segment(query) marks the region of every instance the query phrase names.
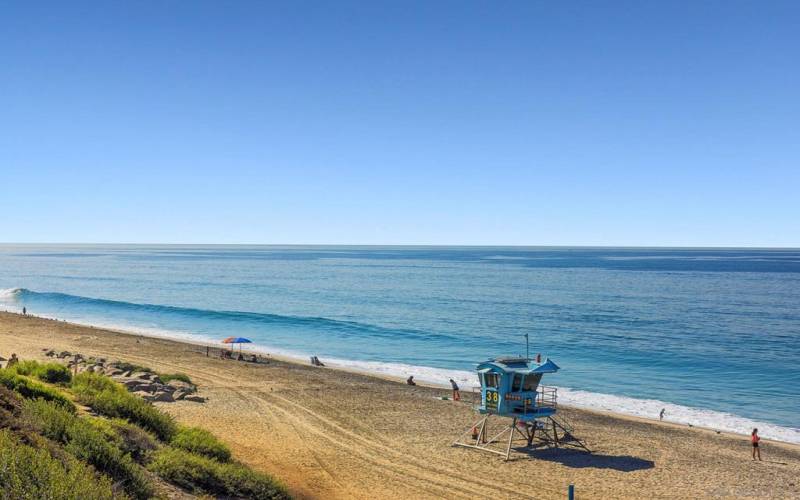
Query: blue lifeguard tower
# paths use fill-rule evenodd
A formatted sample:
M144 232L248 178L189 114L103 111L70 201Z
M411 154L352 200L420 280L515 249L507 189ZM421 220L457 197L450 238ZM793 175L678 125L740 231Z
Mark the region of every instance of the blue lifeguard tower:
M585 444L572 435L572 428L565 421L556 419L557 405L557 388L542 386L540 382L543 375L557 372L560 368L550 358L541 363L541 355L535 360L519 357L497 357L477 365L477 373L480 384L480 401L476 402L475 409L483 416L453 444L499 454L509 458L515 436L524 440L527 447L532 447L535 438L548 446L570 445L589 451ZM492 416L511 418L510 425L503 425L499 433L495 427L493 438L489 438L491 424L490 420ZM498 449L498 445L505 445L503 449Z

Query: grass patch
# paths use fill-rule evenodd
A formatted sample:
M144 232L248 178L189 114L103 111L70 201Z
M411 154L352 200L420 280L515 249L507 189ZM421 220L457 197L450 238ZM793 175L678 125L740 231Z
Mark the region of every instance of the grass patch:
M109 365L124 371L137 372L144 372L151 373L154 371L150 368L126 362L120 362L116 362Z
M189 376L185 374L181 373L176 373L172 374L159 374L158 377L161 382L165 384L172 380L177 380L189 384L194 385Z
M221 462L228 462L231 457L230 449L207 430L195 427L181 427L171 441L173 447L215 459Z
M9 369L9 370L21 375L30 376L35 377L45 382L55 384L68 384L71 380L72 376L68 367L58 363L42 363L32 360L26 360L20 362Z
M66 410L75 413L75 407L71 400L62 393L56 389L35 381L23 375L17 373L13 369L0 369L0 384L18 393L24 397L30 399L41 399L53 402L61 406Z
M177 431L177 426L173 418L150 404L139 397L129 393L124 387L105 376L94 373L84 372L73 378L72 389L81 401L103 415L114 418L123 418L153 433L161 440L169 443Z
M216 460L173 448L165 447L158 451L149 467L155 473L166 480L193 492L258 499L286 499L290 498L285 488L270 477L253 471L237 463L221 463Z
M48 451L32 447L21 443L7 430L1 430L0 435L0 481L2 498L18 499L29 498L107 500L126 497L122 495L115 495L109 478L97 476L91 468L72 458L59 460L50 455Z
M83 419L70 413L54 403L39 400L25 402L23 408L24 419L46 437L65 444L65 450L76 458L92 465L98 470L107 474L119 482L125 491L135 498L140 499L150 498L154 492L142 469L122 447L122 440L114 430L113 425L107 424L100 419Z

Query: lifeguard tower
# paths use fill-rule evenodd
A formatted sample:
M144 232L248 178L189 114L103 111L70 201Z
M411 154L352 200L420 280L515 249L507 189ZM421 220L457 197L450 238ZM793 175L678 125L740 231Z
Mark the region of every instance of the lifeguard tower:
M573 436L571 427L564 420L555 418L557 410L557 388L540 386L541 376L557 372L559 368L550 358L541 363L541 355L535 360L518 357L498 357L477 365L477 372L480 383L480 402L474 407L483 416L455 441L454 446L462 446L504 455L507 461L516 438L525 442L524 447L529 448L540 444L550 447L569 446L590 451L582 441ZM510 424L498 424L499 419L491 417L511 418Z

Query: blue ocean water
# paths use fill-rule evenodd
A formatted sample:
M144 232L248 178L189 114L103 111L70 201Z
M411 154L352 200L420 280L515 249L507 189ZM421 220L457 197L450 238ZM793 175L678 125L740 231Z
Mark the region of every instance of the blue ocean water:
M564 368L545 383L561 387L564 399L577 405L649 416L666 406L668 419L742 432L755 423L766 429L766 436L800 443L800 250L427 247L141 246L95 246L1 245L0 254L0 307L79 322L149 333L211 341L233 335L251 338L260 349L299 355L314 354L338 364L402 376L411 372L424 381L445 382L450 375L467 382L476 363L498 354L525 354L524 333L530 334L532 353L544 353Z

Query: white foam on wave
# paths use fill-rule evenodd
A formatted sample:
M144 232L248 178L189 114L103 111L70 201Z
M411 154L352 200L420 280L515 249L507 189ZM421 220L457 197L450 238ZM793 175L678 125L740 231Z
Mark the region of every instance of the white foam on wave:
M800 429L781 426L728 413L685 406L658 400L633 398L624 396L590 392L558 386L558 403L574 407L657 420L661 408L665 409L665 421L738 434L747 435L755 427L763 438L790 443L800 444ZM316 353L327 366L397 379L404 380L413 375L417 382L449 389L449 378L455 379L463 391L470 391L479 385L475 372L471 371L438 368L391 362L352 360L325 356L321 353ZM220 345L220 339L185 331L166 330L155 327L134 326L109 322L92 318L91 322L69 319L72 323L153 337L163 338L205 345ZM245 345L245 352L276 355L306 364L311 354L254 343ZM38 315L45 318L61 320L56 317L48 315ZM12 307L14 312L21 308Z

